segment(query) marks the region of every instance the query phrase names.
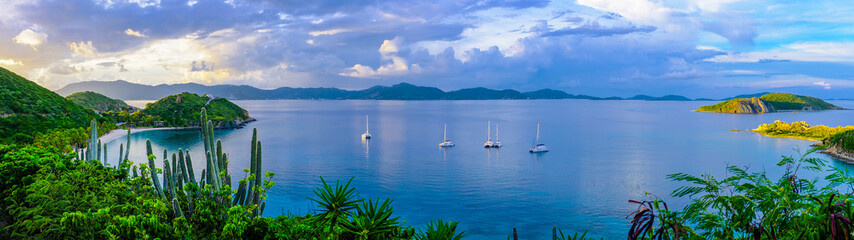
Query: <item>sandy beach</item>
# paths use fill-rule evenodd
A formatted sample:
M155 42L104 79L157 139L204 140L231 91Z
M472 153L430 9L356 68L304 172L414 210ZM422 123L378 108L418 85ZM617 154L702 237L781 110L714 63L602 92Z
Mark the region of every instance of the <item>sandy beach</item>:
M106 134L99 137L99 140L103 143L107 143L113 140L125 137L129 132L125 129L118 129L110 131ZM153 128L148 127L144 128L131 128L131 134L140 132L160 130L167 130L186 129L193 128L191 127L169 127Z

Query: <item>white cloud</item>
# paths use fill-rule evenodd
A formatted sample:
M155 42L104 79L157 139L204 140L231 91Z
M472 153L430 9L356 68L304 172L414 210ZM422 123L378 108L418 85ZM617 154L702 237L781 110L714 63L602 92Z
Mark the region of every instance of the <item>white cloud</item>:
M23 65L23 63L19 61L14 60L14 59L9 58L7 59L0 59L0 65L13 66L19 65Z
M399 37L395 37L394 39L390 40L384 40L382 44L379 49L379 52L384 58L391 55L392 54L398 53L403 40Z
M129 28L125 30L124 33L129 36L141 37L142 38L148 37L148 36L138 31L136 31L132 29Z
M831 89L831 84L826 82L827 81L818 81L820 82L815 82L812 84L818 85L824 87L824 89Z
M765 89L772 88L808 87L818 87L824 89L831 89L831 86L846 88L854 88L854 81L850 80L837 79L814 77L798 74L794 75L778 76L770 78L772 80L763 81L739 82L719 85L719 86L736 87L745 87Z
M78 43L71 42L73 43L68 43L69 48L76 54L80 56L89 57L93 57L97 55L97 50L94 46L92 42L93 41L82 42L82 41Z
M741 0L697 0L693 3L700 9L706 11L712 12L716 12L720 11L723 6L732 3L740 1Z
M610 0L577 0L578 4L590 7L601 11L617 13L633 22L645 25L650 25L661 26L670 24L670 16L678 11L671 8L666 7L660 3L656 3L645 0L624 0L620 1Z
M341 33L351 32L355 31L353 29L337 28L338 29L334 29L319 31L315 31L309 32L310 35L314 37L325 35L333 35Z
M384 40L378 51L381 55L381 57L386 63L375 70L368 66L357 64L350 68L348 72L339 74L339 75L363 78L371 78L383 76L397 76L414 73L420 73L423 69L417 64L408 64L407 60L397 55L401 49L403 43L403 39L399 37L396 37L391 40Z
M815 62L854 62L854 42L804 42L785 45L780 47L764 51L730 53L726 55L720 55L704 60L708 62L758 62L762 60L785 60Z
M31 47L37 51L37 47L46 42L48 35L45 33L36 32L31 29L25 29L15 37L13 39L17 44L27 45Z

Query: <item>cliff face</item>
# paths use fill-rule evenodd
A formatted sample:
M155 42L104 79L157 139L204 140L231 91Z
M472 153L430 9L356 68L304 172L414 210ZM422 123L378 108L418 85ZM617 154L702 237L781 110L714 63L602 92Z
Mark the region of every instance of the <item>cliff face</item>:
M767 113L775 111L773 107L767 102L757 97L752 97L754 98L739 100L737 107L733 113L744 114L748 114Z
M735 114L754 114L775 112L773 106L766 101L757 97L751 98L741 98L733 99L713 105L701 106L697 111L704 112L732 113Z

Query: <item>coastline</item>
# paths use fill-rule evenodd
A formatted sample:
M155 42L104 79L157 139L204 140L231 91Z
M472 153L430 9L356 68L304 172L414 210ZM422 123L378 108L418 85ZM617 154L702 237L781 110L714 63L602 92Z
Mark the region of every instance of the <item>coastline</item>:
M797 136L777 135L771 135L767 134L751 129L750 131L757 133L763 136L781 138L791 138L795 139L806 140L820 143L822 139Z
M98 138L101 142L103 144L126 136L128 133L127 129L115 129L103 135ZM131 134L141 132L160 130L170 130L187 129L191 129L196 127L161 127L159 128L145 127L143 128L130 128Z
M828 148L820 150L817 152L825 154L833 158L844 162L850 164L854 164L854 154L845 151L834 147L830 147ZM817 140L804 137L792 136L777 136L764 134L756 131L752 131L754 132L767 137L783 138L787 138L805 140L814 142L810 146L816 147L822 144L821 140Z
M832 147L818 151L820 152L828 155L835 159L843 161L849 164L854 164L854 154L845 151L837 148L838 147Z

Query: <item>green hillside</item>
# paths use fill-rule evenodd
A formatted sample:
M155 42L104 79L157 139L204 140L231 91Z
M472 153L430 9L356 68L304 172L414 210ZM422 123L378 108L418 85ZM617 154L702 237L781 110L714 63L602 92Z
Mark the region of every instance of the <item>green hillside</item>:
M837 133L831 136L824 140L824 144L827 144L830 148L836 147L848 152L854 153L854 130L849 130L843 132Z
M4 68L0 68L0 143L17 142L30 143L36 135L55 129L85 128L91 120L99 117L94 111L84 108L61 96Z
M704 112L734 113L739 114L748 114L765 113L786 110L837 110L842 108L826 102L818 98L806 96L797 95L789 93L768 93L759 97L730 99L720 103L712 105L701 106L697 111Z
M199 96L193 93L184 92L179 94L167 96L153 103L147 104L145 109L141 110L142 115L150 116L156 121L163 121L166 126L180 127L199 126L200 112L201 108L205 107L209 118L218 127L227 127L235 121L241 122L249 119L249 113L235 104L225 99L221 98L212 99L206 95Z
M125 111L131 110L135 108L127 104L123 101L118 99L114 99L110 98L98 93L89 91L83 92L78 92L65 97L80 106L101 112L114 111L114 112Z
M756 97L751 98L736 98L712 105L701 106L697 111L702 112L732 113L735 114L752 114L774 112L774 108L766 101Z
M775 110L837 110L842 108L826 102L818 98L807 96L797 95L789 93L770 93L759 97L771 104Z

